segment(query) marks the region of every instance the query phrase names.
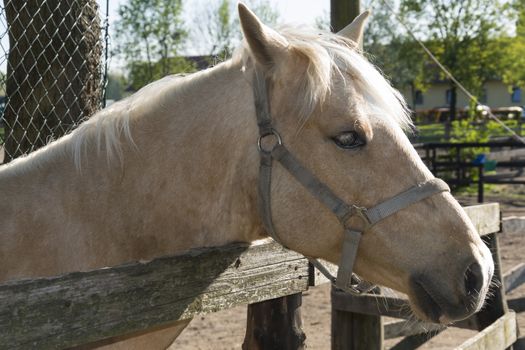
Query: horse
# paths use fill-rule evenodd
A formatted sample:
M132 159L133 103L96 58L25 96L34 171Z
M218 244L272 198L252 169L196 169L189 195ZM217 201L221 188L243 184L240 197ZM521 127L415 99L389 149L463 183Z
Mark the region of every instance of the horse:
M276 30L265 25L242 3L238 8L244 40L232 58L207 70L182 77L167 77L145 87L132 96L101 111L67 135L30 154L2 166L0 170L0 282L84 271L183 252L194 247L218 246L234 242L252 242L269 236L271 229L280 243L312 259L319 258L341 266L347 228L364 224L358 216L345 217L345 223L290 172L285 163L275 161L265 191L272 193L264 205L271 208L271 227L264 224L269 218L261 217L259 184L265 158L281 145L329 192L363 215L362 207L370 208L426 183L436 182L404 133L412 127L407 107L399 93L364 56L359 47L367 12L337 34L286 27ZM358 246L349 245L355 251L352 271L366 280L407 294L414 314L423 320L445 324L468 317L482 307L495 268L491 255L461 206L446 189L440 188L414 201L406 203L375 224L362 228ZM134 337L115 339L93 347L117 349L167 348L188 323ZM261 121L271 115L271 127L266 129ZM262 81L262 104L255 92ZM259 117L261 107L268 115Z

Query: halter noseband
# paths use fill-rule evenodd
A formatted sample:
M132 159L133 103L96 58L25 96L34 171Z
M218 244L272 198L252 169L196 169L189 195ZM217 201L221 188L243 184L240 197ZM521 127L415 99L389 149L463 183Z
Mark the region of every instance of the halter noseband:
M284 145L280 135L273 127L269 107L266 81L261 72L255 69L253 89L259 136L257 144L260 156L260 164L258 189L259 211L264 227L274 240L283 245L273 225L271 207L271 190L272 164L274 159L278 162L319 201L333 212L344 228L344 238L342 252L338 268L337 277L333 276L317 259L309 258L310 262L338 288L354 294L360 294L369 290L374 286L362 280L352 272L360 240L363 233L378 222L412 204L438 193L450 191L448 185L442 180L435 178L419 184L369 209L347 203L334 194L332 190L322 182L298 161L287 149ZM349 225L349 219L353 217L359 217L364 224L358 229ZM274 138L274 144L268 148L263 146L263 140L270 137ZM353 279L357 283L352 283Z

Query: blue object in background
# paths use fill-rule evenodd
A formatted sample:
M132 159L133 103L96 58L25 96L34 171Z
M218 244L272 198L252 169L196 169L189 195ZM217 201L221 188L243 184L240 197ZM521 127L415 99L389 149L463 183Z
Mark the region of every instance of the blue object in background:
M487 159L485 154L478 154L474 160L473 159L473 164L476 165L481 165L485 163Z

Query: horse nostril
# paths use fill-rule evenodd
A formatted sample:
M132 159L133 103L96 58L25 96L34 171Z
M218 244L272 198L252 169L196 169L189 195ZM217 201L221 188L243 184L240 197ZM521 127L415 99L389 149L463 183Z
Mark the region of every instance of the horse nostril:
M476 262L470 265L467 269L464 276L465 290L466 296L471 296L469 297L475 296L479 293L482 286L483 281L482 270L480 265Z

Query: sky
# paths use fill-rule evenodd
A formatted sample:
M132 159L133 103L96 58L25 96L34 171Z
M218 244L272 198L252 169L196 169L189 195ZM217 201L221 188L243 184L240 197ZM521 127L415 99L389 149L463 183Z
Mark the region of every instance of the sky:
M279 12L279 22L289 24L298 24L315 25L316 18L329 15L330 5L330 0L265 0ZM188 25L195 21L198 9L202 9L203 6L210 6L210 3L218 4L220 0L183 0L183 18ZM120 5L126 3L127 0L109 0L109 14L108 18L110 26L118 19L118 9ZM190 43L183 54L190 55L203 55L208 52L199 52L199 48L193 48ZM110 70L120 70L122 63L119 63L118 58L113 58L110 62ZM102 19L106 17L106 0L96 0L99 4Z
M330 5L330 0L266 0L277 9L280 16L279 23L298 24L305 24L314 25L317 17L324 16L328 16ZM218 4L219 0L183 0L183 14L184 20L188 23L195 21L196 13L195 9L199 8L199 6L206 6L214 2ZM119 5L123 4L128 0L97 0L100 7L100 12L102 20L106 18L106 6L109 1L109 16L108 18L111 32L112 25L118 18L117 12ZM1 55L9 49L9 43L6 29L5 16L0 17L0 57L0 71L6 72L6 58ZM120 63L115 59L110 60L110 69L114 69L119 70ZM190 45L186 54L190 55L207 54L192 50Z
M267 0L271 5L277 8L283 22L288 23L313 24L315 23L315 18L322 15L329 12L330 4L330 0ZM207 1L201 0L184 0L183 2L185 19L189 20L193 18L193 13L192 8L194 8L205 3L218 2L218 0L211 0ZM111 23L118 18L117 11L119 5L126 2L126 0L109 0L109 19ZM101 7L102 13L105 14L106 0L97 0Z

